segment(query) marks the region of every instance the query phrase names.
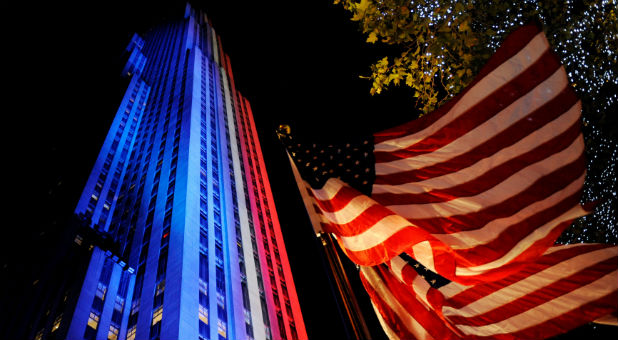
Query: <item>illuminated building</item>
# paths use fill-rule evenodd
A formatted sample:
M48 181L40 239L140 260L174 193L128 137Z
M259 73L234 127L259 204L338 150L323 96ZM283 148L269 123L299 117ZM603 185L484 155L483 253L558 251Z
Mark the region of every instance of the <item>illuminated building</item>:
M203 14L187 5L184 19L154 28L143 36L134 35L127 49L127 64L122 72L129 80L127 89L75 210L86 226L77 232L71 244L89 255L74 298L67 283L62 283L65 304L56 303L33 331L34 339L303 339L307 337L249 103L235 88L229 57L223 51L220 39Z

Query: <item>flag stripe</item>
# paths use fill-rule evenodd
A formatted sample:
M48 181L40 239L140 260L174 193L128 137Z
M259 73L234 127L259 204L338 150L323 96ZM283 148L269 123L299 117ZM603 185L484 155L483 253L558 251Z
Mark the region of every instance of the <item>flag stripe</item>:
M392 330L401 329L401 325L405 325L407 334L397 334L404 339L456 339L457 337L446 325L429 307L424 305L412 294L408 291L407 287L388 274L382 266L376 267L361 267L361 280L372 300L378 307L384 319L391 320L402 320L403 323L394 322L389 324Z
M443 311L445 315L449 315L453 310L457 310L458 314L463 317L468 317L493 311L487 301L498 298L506 298L514 300L526 296L531 292L549 294L551 290L543 292L542 288L554 282L562 282L567 285L562 279L585 272L587 269L599 272L599 270L590 267L598 263L604 267L611 267L611 259L616 258L615 249L611 248L602 248L569 258L554 255L558 262L544 263L539 261L535 263L501 281L471 288L449 299ZM505 288L499 288L506 284L510 284ZM600 271L604 275L608 273ZM482 291L483 297L479 296Z
M460 325L484 325L486 320L489 319L488 313L495 314L490 317L495 318L496 313L503 320L513 317L522 313L521 304L532 306L530 300L539 302L557 298L578 288L581 282L585 280L595 281L600 280L608 285L601 288L608 288L598 297L601 297L611 293L611 281L606 281L611 278L611 274L603 273L595 269L584 269L571 277L567 277L563 279L549 282L548 284L539 288L535 291L525 295L520 292L510 288L505 291L501 291L497 294L503 295L512 300L512 302L501 306L492 308L484 313L470 306L456 311L443 308L443 313L447 316L449 312L454 314L450 321ZM491 295L475 301L475 306L485 307L493 297ZM578 303L568 302L574 308L579 307ZM607 260L605 265L612 265L614 260ZM530 281L535 286L539 286L539 282L535 282ZM581 297L574 300L581 300ZM587 303L586 300L581 303ZM510 291L515 291L510 294Z
M464 145L459 147L463 152L435 165L427 165L435 161L428 159L429 155L423 155L417 165L415 158L398 161L400 165L392 165L396 162L377 164L378 167L392 166L392 174L382 174L376 178L373 190L373 195L385 192L417 192L417 186L443 188L461 183L472 174L482 174L488 171L494 163L501 164L559 136L565 131L579 121L579 116L581 104L576 101L567 101L569 96L559 96L533 114L525 117L498 135L488 139L483 143L473 148L468 148ZM572 94L572 90L562 92ZM441 155L435 158L447 158Z
M457 328L467 334L485 336L515 332L520 329L539 325L552 319L559 317L565 313L592 302L599 303L604 299L611 299L615 300L616 295L615 290L612 285L618 275L618 271L614 271L606 275L590 284L584 286L569 293L551 300L535 308L529 309L524 312L507 319L490 324L479 326L457 325ZM577 301L585 298L586 303L577 303ZM609 308L607 312L612 311Z
M579 176L573 176L573 172L578 175L584 170L583 161L584 146L582 137L579 137L565 149L539 162L532 164L510 176L488 190L471 197L462 197L445 202L422 204L394 204L386 205L391 209L403 217L415 221L437 217L449 217L465 213L481 213L485 210L495 209L496 205L509 201L509 205L516 204L518 208L536 201L536 197L527 200L523 198L514 202L510 198L518 199L518 194L525 193L528 188L533 190L539 180L545 181L554 177L556 183L563 187L562 182L568 183ZM479 220L475 218L474 224L478 224Z
M523 49L485 75L481 74L475 78L479 81L468 86L468 90L451 100L452 104L444 107L449 111L436 115L436 119L420 119L380 133L376 134L376 151L392 151L407 147L431 135L446 125L480 101L493 93L495 89L500 88L518 76L526 69L536 62L548 50L549 45L543 33L537 33ZM404 137L393 137L394 133Z
M504 245L510 246L508 251L499 253L500 257L496 256L487 256L487 258L479 258L478 261L472 261L473 257L468 258L469 266L460 266L457 271L458 275L476 275L480 272L500 267L514 261L515 257L519 257L519 261L524 261L535 257L541 254L554 243L554 241L571 222L576 217L583 215L585 212L578 204L571 209L565 212L557 218L521 238L515 243L516 239L511 240L511 243L504 241ZM456 252L457 256L465 257L470 255L470 252ZM484 251L488 251L487 246ZM464 261L459 261L460 265ZM476 264L476 266L471 265Z
M414 144L404 147L401 140L396 144L398 148L391 150L383 150L392 145L386 142L375 145L375 157L378 164L376 168L378 174L384 174L379 164L419 156L435 151L457 139L469 140L473 142L486 131L499 132L496 128L504 129L512 124L524 115L536 109L552 99L562 91L568 83L566 76L562 70L558 61L550 52L546 51L543 57L513 80L497 89L489 96L471 106L466 112L434 132L424 135L422 139L415 140ZM523 106L527 111L520 111ZM492 126L493 121L498 125Z
M513 215L507 217L495 219L491 221L483 227L477 229L448 233L436 233L432 234L455 250L473 251L474 247L480 246L484 249L498 248L500 242L509 240L520 237L521 233L525 232L536 225L540 225L544 223L560 213L564 208L569 209L569 205L578 204L582 184L585 179L585 175L582 175L562 190L556 192L544 199L527 206ZM498 242L495 247L490 246L492 242Z
M618 256L618 247L595 244L581 244L553 247L526 268L501 280L467 287L454 282L436 289L428 286L410 264L398 257L390 261L390 270L386 271L376 267L371 269L379 271L383 290L387 290L392 297L401 301L408 301L410 295L414 295L419 304L432 310L446 324L441 328L456 328L462 337L501 339L541 339L553 336L615 312L618 295L618 272L615 267ZM418 318L425 330L435 325ZM398 289L404 284L408 290ZM363 274L368 271L363 267Z
M385 287L388 287L374 271L373 268L361 268L361 280L372 301L380 312L387 320L394 321L391 325L399 333L401 338L408 339L434 339L425 327L414 318L426 309L419 308L419 313L410 314L401 303L400 297L394 297L390 291ZM417 303L414 307L421 307Z
M511 150L506 149L495 157L490 157L468 168L458 172L418 183L409 183L396 187L389 187L389 191L396 188L397 192L379 193L373 193L372 198L384 205L436 203L449 201L461 197L470 197L488 190L494 187L520 171L536 173L535 169L528 165L552 160L552 155L570 146L579 136L579 121L575 120L564 132L553 129L554 133L562 133L555 138L543 143L535 143L536 147L529 150L517 147L517 151L522 153L506 159L502 156L512 156L508 154ZM379 190L376 184L375 189ZM579 115L574 115L577 119Z
M552 247L536 260L533 265L527 266L525 273L520 273L520 278L516 275L512 275L510 279L504 279L492 282L488 282L482 285L470 286L464 286L459 284L449 283L449 285L442 287L441 290L445 296L453 306L459 308L467 301L472 301L478 298L480 295L489 294L512 282L538 273L557 264L579 256L585 256L585 254L601 251L601 255L613 251L612 248L601 244L573 244L569 245ZM452 285L457 288L449 288ZM585 247L585 250L580 249Z
M405 219L395 214L387 208L375 202L370 198L351 188L337 178L330 178L321 189L312 189L308 192L315 200L319 207L319 212L329 223L321 225L321 229L334 234L348 257L358 264L368 266L386 262L391 258L405 251L416 252L416 258L422 264L435 270L447 277L452 277L455 271L454 262L450 248L424 230L413 225Z
M369 266L380 264L405 251L410 247L410 240L417 240L418 243L433 238L418 228L410 227L405 227L395 232L389 231L388 236L383 236L376 233L367 233L367 237L363 239L338 237L337 239L350 259L356 263ZM445 277L453 277L454 271L452 256L444 251L447 247L437 247L433 244L431 253L427 253L417 254L416 259L425 265L436 267L436 271L443 273ZM446 263L439 267L435 263L438 256L444 256L448 258ZM376 238L381 240L381 242L376 242ZM438 241L433 241L436 243L442 243Z
M370 301L373 309L382 328L387 336L389 340L401 340L401 339L396 332L391 329L388 321L386 321L382 315L380 310L374 301ZM409 339L416 339L411 334Z

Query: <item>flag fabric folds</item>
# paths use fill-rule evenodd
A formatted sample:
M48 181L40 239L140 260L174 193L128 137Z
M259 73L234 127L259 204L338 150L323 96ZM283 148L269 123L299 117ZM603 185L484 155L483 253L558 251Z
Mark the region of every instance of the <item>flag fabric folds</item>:
M537 260L522 270L503 279L488 283L466 286L453 282L434 289L421 276L422 271L400 257L395 257L388 266L362 267L361 278L383 327L391 339L544 339L561 333L616 311L618 270L618 246L579 244L552 247Z
M372 189L372 198L415 225L430 233L449 247L456 262L455 273L441 272L446 277L465 284L497 279L520 269L517 263L524 263L537 257L550 247L572 220L587 213L579 203L585 176L584 144L580 128L581 105L570 86L564 69L552 51L541 29L536 25L528 25L517 30L508 37L473 82L460 94L440 109L420 119L375 134L375 162L376 179ZM412 255L422 263L430 262Z
M282 136L300 192L316 232L332 233L347 256L362 268L361 277L387 334L392 338L437 339L487 337L500 339L545 338L616 311L617 302L616 248L597 245L555 247L555 241L574 219L590 212L579 203L586 173L583 138L580 129L581 104L569 84L566 74L538 24L524 26L511 33L469 86L445 105L423 117L375 134L371 138L339 145L298 144L289 134ZM419 280L409 261L435 275L435 279ZM596 257L595 252L603 253L606 258Z

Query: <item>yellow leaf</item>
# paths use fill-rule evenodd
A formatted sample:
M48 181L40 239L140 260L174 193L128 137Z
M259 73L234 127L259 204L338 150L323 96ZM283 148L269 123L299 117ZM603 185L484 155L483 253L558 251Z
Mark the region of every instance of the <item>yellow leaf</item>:
M361 2L357 5L356 9L363 12L366 11L370 3L370 0L361 0Z
M361 2L355 5L354 15L351 20L354 21L358 21L362 19L365 15L365 13L367 10L370 4L370 0L361 0Z
M378 40L377 35L373 30L369 35L366 41L366 42L370 43L374 43Z
M393 82L395 85L399 85L400 81L403 77L403 72L398 72L404 70L398 70L390 74L388 80Z
M388 66L388 57L385 57L378 61L377 65L378 70L384 72Z
M412 76L408 74L406 77L406 85L410 87L414 86L413 85L413 78Z

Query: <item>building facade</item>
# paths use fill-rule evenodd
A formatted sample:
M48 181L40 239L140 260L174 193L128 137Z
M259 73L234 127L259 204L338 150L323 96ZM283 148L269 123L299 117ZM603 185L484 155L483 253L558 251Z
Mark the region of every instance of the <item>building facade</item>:
M235 88L230 59L223 51L220 39L204 14L187 5L183 19L153 29L141 37L135 34L126 50L128 58L123 74L131 80L74 213L85 225L73 240L73 246L86 247L90 258L79 291L70 307L56 308L33 333L36 340L49 338L126 340L143 339L306 339L306 332L249 103Z

